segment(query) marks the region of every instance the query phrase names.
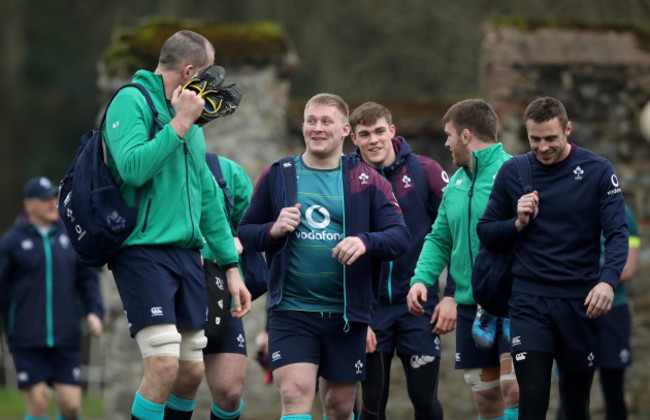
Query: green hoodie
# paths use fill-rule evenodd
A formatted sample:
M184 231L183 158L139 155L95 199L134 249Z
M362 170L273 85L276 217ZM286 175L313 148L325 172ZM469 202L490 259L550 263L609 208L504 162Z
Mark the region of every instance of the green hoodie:
M140 91L135 88L126 88L120 91L109 107L103 133L108 151L108 164L127 203L132 204L135 200L135 188L142 187L137 224L134 230L121 246L148 245L165 245L188 249L200 249L206 242L220 265L231 265L239 260L228 222L224 216L221 194L205 160L206 151L202 129L194 124L183 139L179 138L170 124L173 110L165 97L162 76L141 69L135 75L132 81L142 84L150 94L158 112L163 128L158 131L153 139L149 141L152 113Z
M449 266L449 274L456 283L455 301L462 305L475 305L471 285L471 270L478 248L479 241L476 231L476 226L486 207L496 174L503 163L511 157L503 149L500 142L473 153L473 173L466 167L459 168L449 181L445 191L432 230L426 237L411 283L422 283L429 287L435 283L445 266Z

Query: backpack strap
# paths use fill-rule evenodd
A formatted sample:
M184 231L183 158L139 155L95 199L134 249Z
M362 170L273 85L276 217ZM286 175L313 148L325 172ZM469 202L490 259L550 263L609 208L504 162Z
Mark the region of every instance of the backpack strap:
M430 195L430 190L426 175L419 159L415 153L409 153L406 158L406 162L410 175L414 178L413 180L416 192L424 204L429 216L434 217L437 213L431 204L429 199Z
M222 172L221 167L217 153L206 153L206 161L217 183L222 190L225 199L228 218L229 223L233 228L232 217L232 212L235 206L231 196L227 188L227 183L224 177Z
M153 139L155 136L156 130L162 129L163 125L160 121L158 117L158 112L147 90L139 83L132 83L124 86L124 87L131 86L135 87L139 89L143 95L152 112L152 126L151 124L149 139Z
M532 185L532 181L530 165L529 156L532 152L530 152L525 154L513 157L515 163L518 169L520 182L525 193L527 194L533 191Z
M278 160L279 164L285 186L285 206L293 206L297 199L297 194L296 175L294 161L295 158L292 156L288 156Z
M152 126L151 124L149 139L151 140L155 135L157 129L162 129L163 125L160 121L158 117L158 112L147 90L139 83L129 83L117 89L107 104L99 124L99 131L101 131L104 125L108 109L111 103L117 95L121 90L127 87L134 87L138 88L144 97L146 101L152 112Z
M149 93L144 86L139 83L128 83L116 90L106 106L100 121L98 130L100 134L105 123L107 112L110 105L119 92L126 87L135 87L141 92L152 112L152 121L149 134L149 140L154 138L157 130L163 128L163 125L158 117L158 112ZM135 193L135 207L139 207L141 197L142 187L137 187ZM102 158L107 164L107 148L103 136L101 136L101 143L103 155Z

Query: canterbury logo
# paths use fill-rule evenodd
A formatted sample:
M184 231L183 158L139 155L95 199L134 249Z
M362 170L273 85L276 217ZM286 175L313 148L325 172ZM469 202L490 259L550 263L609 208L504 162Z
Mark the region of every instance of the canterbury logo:
M155 317L159 316L163 316L163 312L162 307L153 307L149 310L151 311L151 315Z
M436 356L419 356L415 355L410 357L410 364L413 369L417 369L422 366L424 366L436 360Z

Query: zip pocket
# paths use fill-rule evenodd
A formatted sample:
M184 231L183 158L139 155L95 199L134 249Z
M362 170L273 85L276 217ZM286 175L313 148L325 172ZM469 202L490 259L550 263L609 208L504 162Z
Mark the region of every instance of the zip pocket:
M152 197L149 197L147 203L145 217L143 225L141 232L144 233L146 229L147 224L151 206L152 202Z

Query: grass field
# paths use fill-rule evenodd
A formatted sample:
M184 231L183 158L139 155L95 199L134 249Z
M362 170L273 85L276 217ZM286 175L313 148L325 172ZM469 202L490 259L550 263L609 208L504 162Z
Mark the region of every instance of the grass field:
M0 420L22 420L25 416L25 402L23 394L20 391L12 389L0 388ZM84 394L82 398L82 415L84 420L103 419L103 408L101 400L99 396ZM50 401L49 414L49 418L54 419L57 412L56 404L53 395Z

